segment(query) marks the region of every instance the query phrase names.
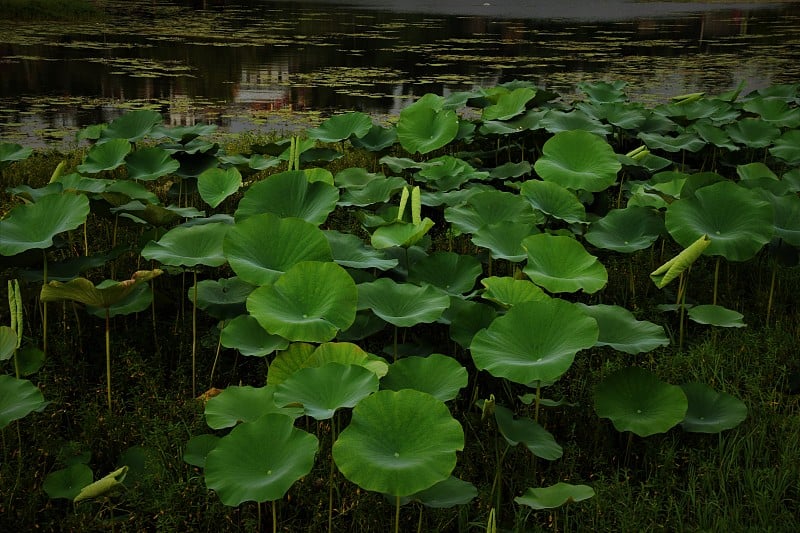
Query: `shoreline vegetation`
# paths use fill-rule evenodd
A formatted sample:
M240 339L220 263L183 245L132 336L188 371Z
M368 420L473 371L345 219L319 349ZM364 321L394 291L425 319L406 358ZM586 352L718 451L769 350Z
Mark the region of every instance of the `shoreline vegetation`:
M137 110L80 131L88 146L65 153L0 142L0 278L0 351L0 529L51 531L565 531L798 531L800 511L800 365L796 348L800 329L800 111L800 85L778 85L745 94L739 88L719 95L687 94L653 106L629 101L622 82L584 82L577 87L581 97L568 104L547 89L519 81L444 96L425 94L386 126L359 112L337 114L298 135L217 134L213 125L168 127L155 111Z

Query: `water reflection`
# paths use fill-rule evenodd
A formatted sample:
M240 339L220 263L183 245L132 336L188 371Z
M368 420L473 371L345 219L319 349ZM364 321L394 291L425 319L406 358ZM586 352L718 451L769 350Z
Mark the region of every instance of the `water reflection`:
M431 12L382 11L389 4L413 8L415 2L347 1L362 7L343 7L341 2L259 2L243 0L198 0L178 2L110 2L107 21L52 26L0 22L0 139L32 144L35 137L59 137L84 125L112 120L126 108L147 106L163 112L169 123L177 125L211 121L231 130L259 128L292 129L296 114L323 111L356 109L380 115L397 113L411 98L429 92L444 93L516 79L527 79L560 92L571 93L579 80L622 79L629 83L629 94L636 99L660 100L666 95L704 90L723 91L746 79L749 89L800 80L800 3L723 4L607 1L517 2L461 2L450 8L448 1L433 3L436 9L457 9L453 15ZM543 9L557 9L561 15L531 18ZM474 14L475 9L492 9L492 14ZM592 4L595 14L577 8Z

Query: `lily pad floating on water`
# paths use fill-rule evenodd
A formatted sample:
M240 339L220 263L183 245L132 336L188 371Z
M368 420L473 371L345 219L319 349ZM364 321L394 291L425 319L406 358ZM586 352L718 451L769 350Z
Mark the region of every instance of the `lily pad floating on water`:
M616 371L597 386L594 395L595 410L600 418L609 418L618 432L629 431L641 437L645 437L658 433L664 433L683 420L687 412L688 402L686 395L681 388L661 381L649 371L636 367L629 367Z
M215 448L207 454L204 473L207 487L217 493L224 505L237 506L246 501L264 502L281 499L296 481L311 471L318 446L318 440L315 436L294 427L294 418L285 415L271 413L251 422L240 424L218 442Z
M547 509L556 508L568 503L582 501L594 497L595 493L593 489L586 485L573 485L560 482L556 484L548 487L532 488L528 488L523 495L515 498L516 503L536 509Z
M408 496L429 488L449 477L456 463L456 452L464 448L464 434L461 425L453 418L445 404L429 394L409 389L398 391L380 391L364 399L354 408L350 424L342 432L333 446L333 458L338 468L346 478L364 489L384 493L397 497Z
M688 383L681 386L688 399L688 409L681 425L684 431L702 433L718 433L738 426L747 416L747 407L742 401L724 392L717 392L706 384L698 383Z

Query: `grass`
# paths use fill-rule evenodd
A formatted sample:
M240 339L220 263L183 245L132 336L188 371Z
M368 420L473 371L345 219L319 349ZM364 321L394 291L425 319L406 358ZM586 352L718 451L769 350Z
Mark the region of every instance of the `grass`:
M89 20L101 17L103 12L96 1L86 0L0 0L0 10L3 14L3 19L14 20L54 20L58 21L75 20Z
M632 357L603 348L580 354L566 376L546 392L547 397L568 399L580 406L542 409L541 420L565 448L563 458L553 463L532 460L527 450L510 449L503 461L501 526L509 531L753 531L794 532L800 528L800 462L796 453L800 435L800 396L793 384L800 366L796 348L800 323L794 296L800 287L796 270L779 270L780 289L771 326L763 326L771 268L766 263L726 268L721 303L745 310L749 328L723 331L689 323L685 352L679 353L674 345L639 357L638 361L672 384L699 381L743 399L749 410L746 422L719 435L688 434L677 428L665 434L629 440L591 410L593 389L605 374L630 363ZM183 447L191 436L208 432L202 416L202 402L185 397L191 380L185 355L191 338L190 315L179 313L185 293L160 279L154 284L157 292L156 350L149 313L114 320L113 377L117 392L115 413L107 415L104 397L103 321L72 311L71 304L54 305L51 312L61 320L52 329L51 355L34 379L51 405L2 431L0 459L0 530L81 531L254 531L260 519L254 502L230 509L205 488L200 471L182 461ZM410 503L401 510L402 531L432 531L486 531L496 435L465 394L451 406L466 432L466 447L453 474L476 483L480 495L462 509L423 510ZM64 466L63 451L71 443L91 453L90 464L96 479L115 469L124 453L131 468L124 491L102 502L81 503L76 509L66 500L49 500L41 487L47 474ZM326 530L330 432L323 422L315 427L321 446L315 467L277 506L284 531ZM387 531L392 520L392 505L379 495L362 491L337 474L335 531ZM674 314L654 314L653 303L668 300L648 279L651 259L642 253L633 265L635 294L628 291L629 262L607 262L613 284L605 295L651 316L640 316L678 330ZM529 487L559 482L590 483L597 497L553 511L535 511L512 505L513 498ZM61 158L78 163L81 154L38 154L5 170L2 186L23 182L42 187ZM265 361L226 353L221 356L214 385L263 384ZM517 404L518 390L481 375L469 386L480 399L494 393L502 404ZM205 356L198 360L198 381L206 384L217 339L213 320L201 320ZM691 296L706 301L711 284L701 274L692 274ZM359 156L349 156L338 166L365 166ZM18 486L14 482L19 452L25 466ZM132 271L129 258L121 258L117 272ZM271 506L261 507L262 524L270 523ZM35 323L36 310L26 307L27 323ZM8 311L0 305L0 324L8 324ZM30 297L39 288L28 284L22 291ZM17 425L22 433L23 449L17 450ZM5 284L0 284L0 302L5 298Z

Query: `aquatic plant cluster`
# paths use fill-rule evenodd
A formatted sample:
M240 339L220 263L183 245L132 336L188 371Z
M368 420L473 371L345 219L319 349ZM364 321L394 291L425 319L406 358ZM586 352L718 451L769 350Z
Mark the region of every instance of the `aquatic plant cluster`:
M648 368L647 359L634 358L598 379L589 408L555 397L577 359L606 357L611 351L654 358L687 345L688 323L736 329L757 318L726 307L720 265L770 260L773 274L764 323L774 319L773 296L777 269L796 267L800 242L800 94L797 86L775 86L748 94L686 95L652 108L628 101L622 83L581 83L585 99L569 106L530 82L511 83L443 96L428 94L403 110L393 125L381 126L359 111L333 116L301 136L252 146L248 153L228 153L212 139L213 126L164 127L160 114L143 109L80 132L92 144L74 170L60 164L44 188L21 184L8 190L17 204L0 222L0 254L18 266L8 288L11 324L0 326L0 359L9 361L12 374L0 376L0 427L24 424L48 407L45 394L29 380L48 358L48 306L71 301L105 320L106 404L109 418L122 404L112 383L111 318L132 314L151 315L154 336L158 303L153 295L177 284L191 307L191 398L199 394L208 431L188 437L182 457L226 506L272 502L272 530L279 528L278 502L321 461L327 465L327 528L336 529L341 482L385 495L395 510L392 528L399 530L401 507L411 502L434 508L464 506L480 498L490 531L510 522L514 509L549 510L596 496L588 479L548 479L540 461L560 461L565 450L547 424L571 415L562 408L593 409L598 426L606 420L627 437L626 462L634 441L676 429L691 433L719 433L737 427L748 415L737 393L697 382L668 383ZM50 498L81 502L113 499L133 464L125 464L96 481L85 456L49 473L42 486ZM246 376L247 383L214 388L218 357L232 353L267 361L266 377ZM531 487L509 495L504 490L504 457L519 445L530 453ZM459 452L489 434L485 464L458 465ZM31 149L0 143L0 171L31 156ZM216 352L199 342L198 321L215 323ZM88 227L104 223L112 245L98 250ZM710 292L694 287L691 275L710 264ZM646 299L637 290L643 267L657 292ZM40 320L22 313L36 297L41 307ZM125 281L115 281L117 267L137 265ZM120 242L116 233L122 225L139 238ZM197 375L198 357L204 368L215 352L209 377ZM354 153L368 166L341 166Z

